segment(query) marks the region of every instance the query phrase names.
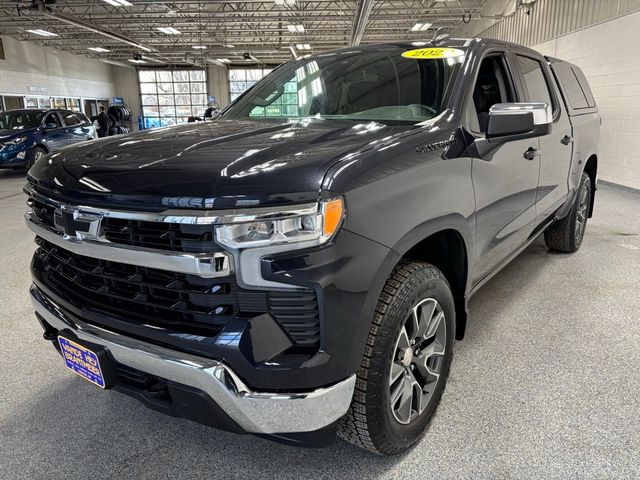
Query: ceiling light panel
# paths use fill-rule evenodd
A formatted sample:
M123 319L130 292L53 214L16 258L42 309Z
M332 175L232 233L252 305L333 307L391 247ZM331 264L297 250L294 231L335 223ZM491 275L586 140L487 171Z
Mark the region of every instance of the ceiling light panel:
M88 51L89 50L100 53L107 53L111 51L102 47L88 47Z
M417 22L412 28L411 26L411 31L425 31L429 29L432 25L431 23L421 22Z
M103 0L104 2L116 7L125 7L132 6L132 4L126 0Z
M170 35L177 35L181 34L181 32L173 27L156 27L157 30L163 33Z
M294 33L303 33L305 30L304 26L301 24L291 24L287 26L289 32Z
M30 29L26 31L28 32L42 36L47 37L55 37L59 36L58 34L44 30L40 29Z

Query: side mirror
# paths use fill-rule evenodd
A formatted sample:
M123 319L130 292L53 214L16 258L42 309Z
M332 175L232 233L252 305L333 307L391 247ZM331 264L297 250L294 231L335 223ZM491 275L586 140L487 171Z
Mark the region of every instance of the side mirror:
M544 103L502 103L495 104L490 108L486 138L493 143L536 137L550 133L553 121L553 117L551 107Z

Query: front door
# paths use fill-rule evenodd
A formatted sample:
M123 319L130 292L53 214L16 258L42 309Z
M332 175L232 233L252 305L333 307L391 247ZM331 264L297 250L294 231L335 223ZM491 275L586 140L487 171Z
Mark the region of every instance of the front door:
M476 256L474 282L480 281L525 243L535 227L536 217L536 194L540 164L538 155L528 159L523 155L530 149L539 149L538 139L524 139L495 144L488 142L485 137L488 123L489 110L493 104L522 101L521 94L516 87L504 52L492 51L482 60L474 86L472 98L468 99L466 113L467 127L475 138L476 153L472 166L472 178L476 202Z

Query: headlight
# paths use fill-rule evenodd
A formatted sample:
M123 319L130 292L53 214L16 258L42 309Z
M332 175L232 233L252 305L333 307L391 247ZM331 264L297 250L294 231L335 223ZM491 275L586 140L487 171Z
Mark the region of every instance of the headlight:
M23 143L27 141L28 137L26 136L20 136L22 137L17 137L7 141L3 142L3 145L7 146L18 145Z
M301 215L240 223L222 225L216 228L216 238L219 243L232 249L244 249L286 244L294 244L304 242L309 242L309 246L324 244L337 232L344 216L344 204L342 198L337 198L320 202L318 211Z

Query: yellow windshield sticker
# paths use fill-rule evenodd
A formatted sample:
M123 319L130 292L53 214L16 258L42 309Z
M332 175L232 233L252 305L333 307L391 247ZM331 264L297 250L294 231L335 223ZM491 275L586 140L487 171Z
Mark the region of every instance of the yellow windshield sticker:
M453 48L436 47L432 48L423 48L406 51L402 53L402 56L406 58L419 59L438 59L455 58L464 56L464 51Z

